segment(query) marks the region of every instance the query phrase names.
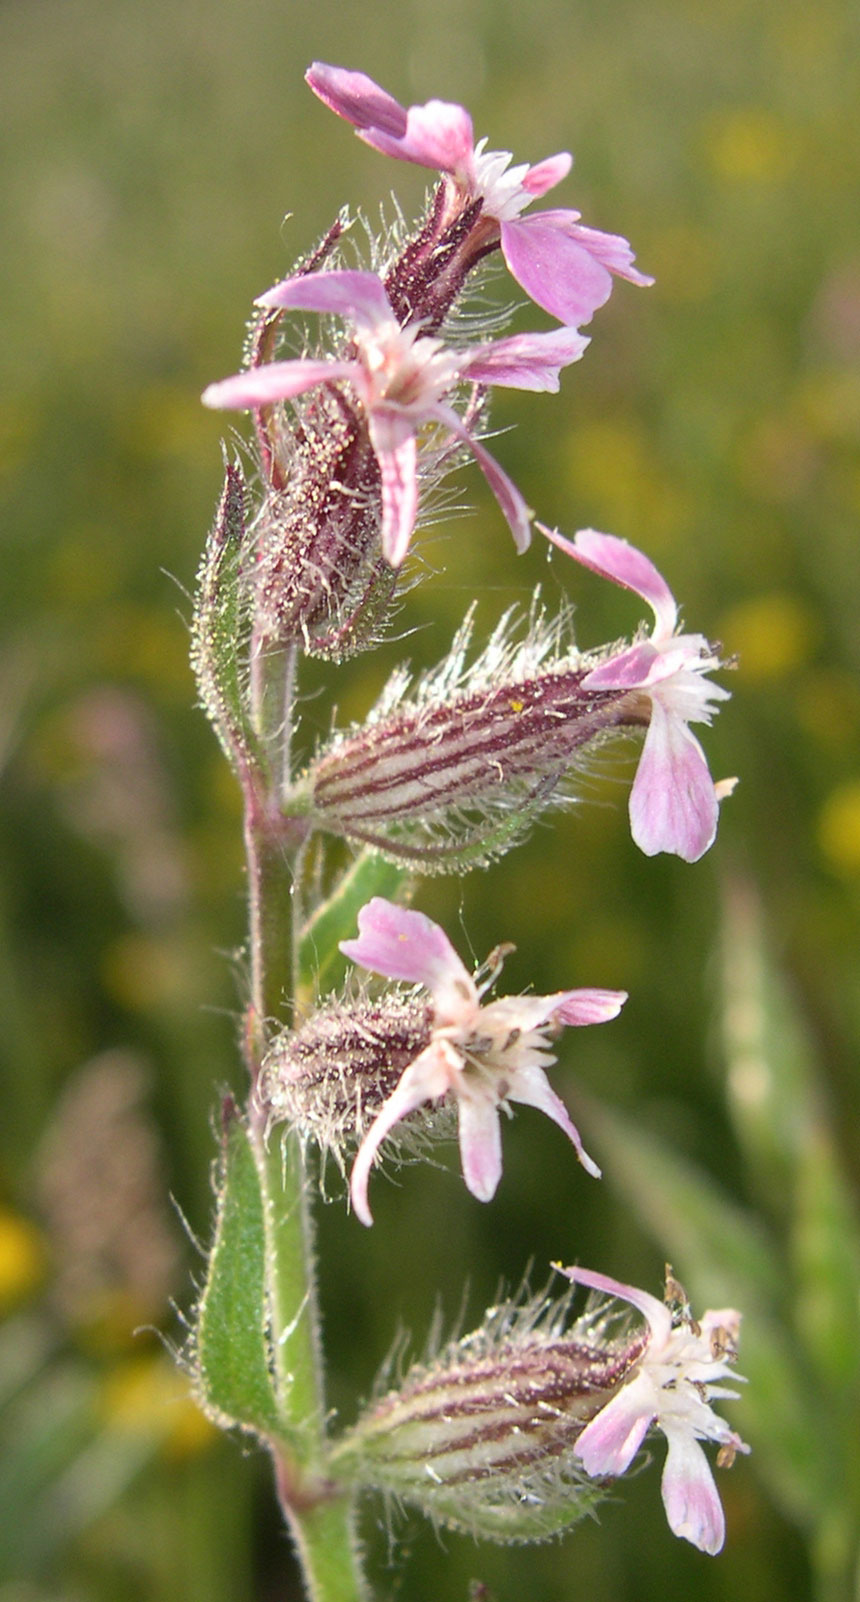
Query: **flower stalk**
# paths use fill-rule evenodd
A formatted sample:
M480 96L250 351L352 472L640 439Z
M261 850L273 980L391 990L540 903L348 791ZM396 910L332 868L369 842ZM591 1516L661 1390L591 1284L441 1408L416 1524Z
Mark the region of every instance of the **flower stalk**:
M373 646L389 621L427 493L464 453L475 459L522 554L531 543L532 511L480 434L493 385L552 392L589 343L580 328L607 299L615 276L646 286L625 240L584 227L569 209L520 215L569 172L566 152L522 167L474 138L466 111L439 101L407 109L362 74L314 64L310 87L374 149L441 174L420 224L375 242L367 268L344 258L345 211L315 250L258 300L244 371L207 387L205 404L252 413L259 456L252 494L237 463L227 463L223 494L200 569L192 651L202 702L241 785L249 919L244 1051L250 1089L244 1109L225 1098L215 1231L192 1349L197 1395L216 1422L249 1431L271 1453L277 1494L313 1602L360 1602L366 1594L353 1527L357 1493L370 1488L416 1504L436 1522L503 1542L546 1539L590 1511L656 1425L670 1442L663 1494L672 1530L712 1553L722 1544L722 1510L699 1440L717 1440L725 1457L747 1448L709 1407L733 1353L739 1317L732 1309L695 1323L629 1286L574 1268L567 1277L635 1307L648 1329L600 1311L569 1321L573 1293L501 1305L475 1331L409 1371L335 1438L326 1409L312 1214L316 1151L349 1170L348 1205L370 1227L370 1178L383 1154L422 1150L457 1129L463 1180L473 1199L489 1204L502 1180L502 1117L522 1106L552 1119L591 1178L601 1176L550 1077L567 1030L615 1019L627 992L590 988L489 998L511 945L500 944L472 974L438 924L408 905L407 872L461 871L504 855L543 808L573 800L575 775L608 741L645 732L631 803L632 836L648 855L664 849L694 862L713 842L720 796L690 722L709 723L726 692L705 679L721 662L702 636L679 633L676 601L646 556L612 535L539 530L571 559L640 596L655 614L652 634L582 652L574 644L568 608L549 621L536 590L520 639L508 613L470 664L471 610L442 665L416 679L401 665L364 721L339 731L298 770L294 750L304 658L338 663ZM484 256L496 250L533 301L558 320L556 328L498 337L498 318L464 341L461 303ZM318 338L297 357L284 343L307 313Z

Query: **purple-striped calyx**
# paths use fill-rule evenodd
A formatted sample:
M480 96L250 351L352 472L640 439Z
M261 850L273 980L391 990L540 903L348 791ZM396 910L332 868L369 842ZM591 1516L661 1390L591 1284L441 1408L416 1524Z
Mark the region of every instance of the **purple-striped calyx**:
M473 622L470 613L442 664L412 684L406 670L396 672L364 724L336 734L283 799L284 811L306 813L316 827L372 847L392 859L425 872L453 872L494 859L518 842L540 810L572 800L571 779L613 735L648 725L648 704L639 693L620 689L587 692L582 686L599 656L583 657L570 642L567 617L550 622L534 604L523 639L514 640L513 613L505 614L484 650L469 666L466 660Z
M606 1488L588 1476L575 1454L576 1443L590 1419L597 1415L635 1369L645 1341L641 1334L587 1313L571 1324L571 1293L554 1300L545 1295L514 1299L489 1309L479 1329L449 1343L428 1360L412 1365L395 1388L384 1375L376 1398L334 1448L330 1464L334 1475L416 1506L439 1525L503 1543L537 1541L554 1536L594 1509Z

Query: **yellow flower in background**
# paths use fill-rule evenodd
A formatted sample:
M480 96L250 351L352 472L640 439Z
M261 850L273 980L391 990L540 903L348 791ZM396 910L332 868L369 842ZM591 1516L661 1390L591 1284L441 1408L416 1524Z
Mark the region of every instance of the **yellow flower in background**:
M716 176L730 182L754 182L781 183L790 176L796 164L796 135L766 106L753 106L733 108L716 114L708 120L705 130L706 152Z
M106 1428L111 1432L150 1440L172 1459L185 1458L205 1449L217 1436L217 1432L197 1406L191 1395L188 1380L164 1352L126 1360L112 1368L103 1379L100 1400L100 1411Z
M817 630L815 617L796 597L786 593L773 593L751 598L727 612L716 629L726 655L738 655L738 673L749 683L773 681L783 677L800 667L809 659L815 644Z
M825 801L818 818L817 835L819 847L830 868L842 877L854 877L860 875L860 778L840 784Z
M0 1318L34 1293L43 1279L46 1254L41 1234L29 1220L7 1209L0 1209Z

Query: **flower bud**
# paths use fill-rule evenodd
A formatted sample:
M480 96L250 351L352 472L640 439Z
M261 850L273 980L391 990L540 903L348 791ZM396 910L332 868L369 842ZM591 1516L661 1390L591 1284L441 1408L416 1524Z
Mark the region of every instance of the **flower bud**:
M381 498L379 467L369 440L366 422L343 388L332 385L319 390L296 411L291 431L281 418L276 446L283 488L269 487L255 522L257 615L262 633L280 645L298 644L308 655L340 661L376 642L396 585L396 576L382 555L380 544Z
M520 838L534 816L547 805L571 799L565 780L615 729L647 723L648 711L640 695L620 689L599 693L583 691L582 684L592 664L573 648L560 649L560 628L533 614L527 638L517 647L510 645L510 614L505 617L482 656L467 670L462 663L471 631L471 616L455 641L449 658L407 694L407 675L396 674L366 724L338 736L312 764L296 796L299 808L308 810L317 826L373 847L396 860L428 872L455 871L499 856Z
M601 1488L586 1478L572 1451L583 1428L616 1391L638 1359L642 1339L615 1339L586 1319L564 1332L570 1298L554 1302L541 1298L490 1309L480 1329L446 1347L434 1361L412 1366L399 1386L377 1397L335 1449L332 1467L337 1474L415 1504L438 1524L502 1542L532 1541L550 1537L578 1520L600 1500Z
M202 703L229 760L241 770L254 760L256 741L250 719L243 648L247 648L251 630L242 567L247 552L245 480L238 464L226 462L224 485L212 529L208 536L199 570L192 627L192 662Z

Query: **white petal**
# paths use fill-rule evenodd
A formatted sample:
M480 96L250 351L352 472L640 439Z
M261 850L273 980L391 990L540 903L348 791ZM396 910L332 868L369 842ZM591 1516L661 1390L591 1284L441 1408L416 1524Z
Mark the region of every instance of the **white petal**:
M350 1193L354 1209L360 1221L369 1227L373 1222L367 1195L369 1176L379 1146L394 1126L427 1101L441 1098L449 1088L448 1059L443 1045L431 1044L404 1072L394 1091L388 1098L362 1141L353 1165L350 1181Z
M674 1534L687 1540L706 1553L716 1555L722 1548L725 1536L725 1521L722 1507L710 1467L703 1451L690 1429L667 1420L659 1423L668 1440L668 1452L662 1479L662 1495L669 1525Z
M683 720L664 707L658 695L653 693L651 719L630 798L629 808L633 839L648 857L661 852L675 853L688 862L695 862L709 849L716 835L719 808L715 789L702 748Z
M489 1098L460 1096L459 1101L459 1140L463 1175L468 1189L480 1201L487 1202L491 1200L498 1186L502 1171L501 1139L499 1113L495 1104Z
M415 523L418 502L417 445L412 423L393 408L376 407L368 414L369 434L380 469L382 489L382 522L380 535L383 553L390 566L397 568L406 555Z
M574 1146L580 1163L592 1177L601 1178L601 1172L597 1165L584 1150L578 1131L572 1122L564 1104L550 1086L542 1069L532 1066L517 1070L512 1077L508 1093L509 1100L537 1108L563 1129Z

